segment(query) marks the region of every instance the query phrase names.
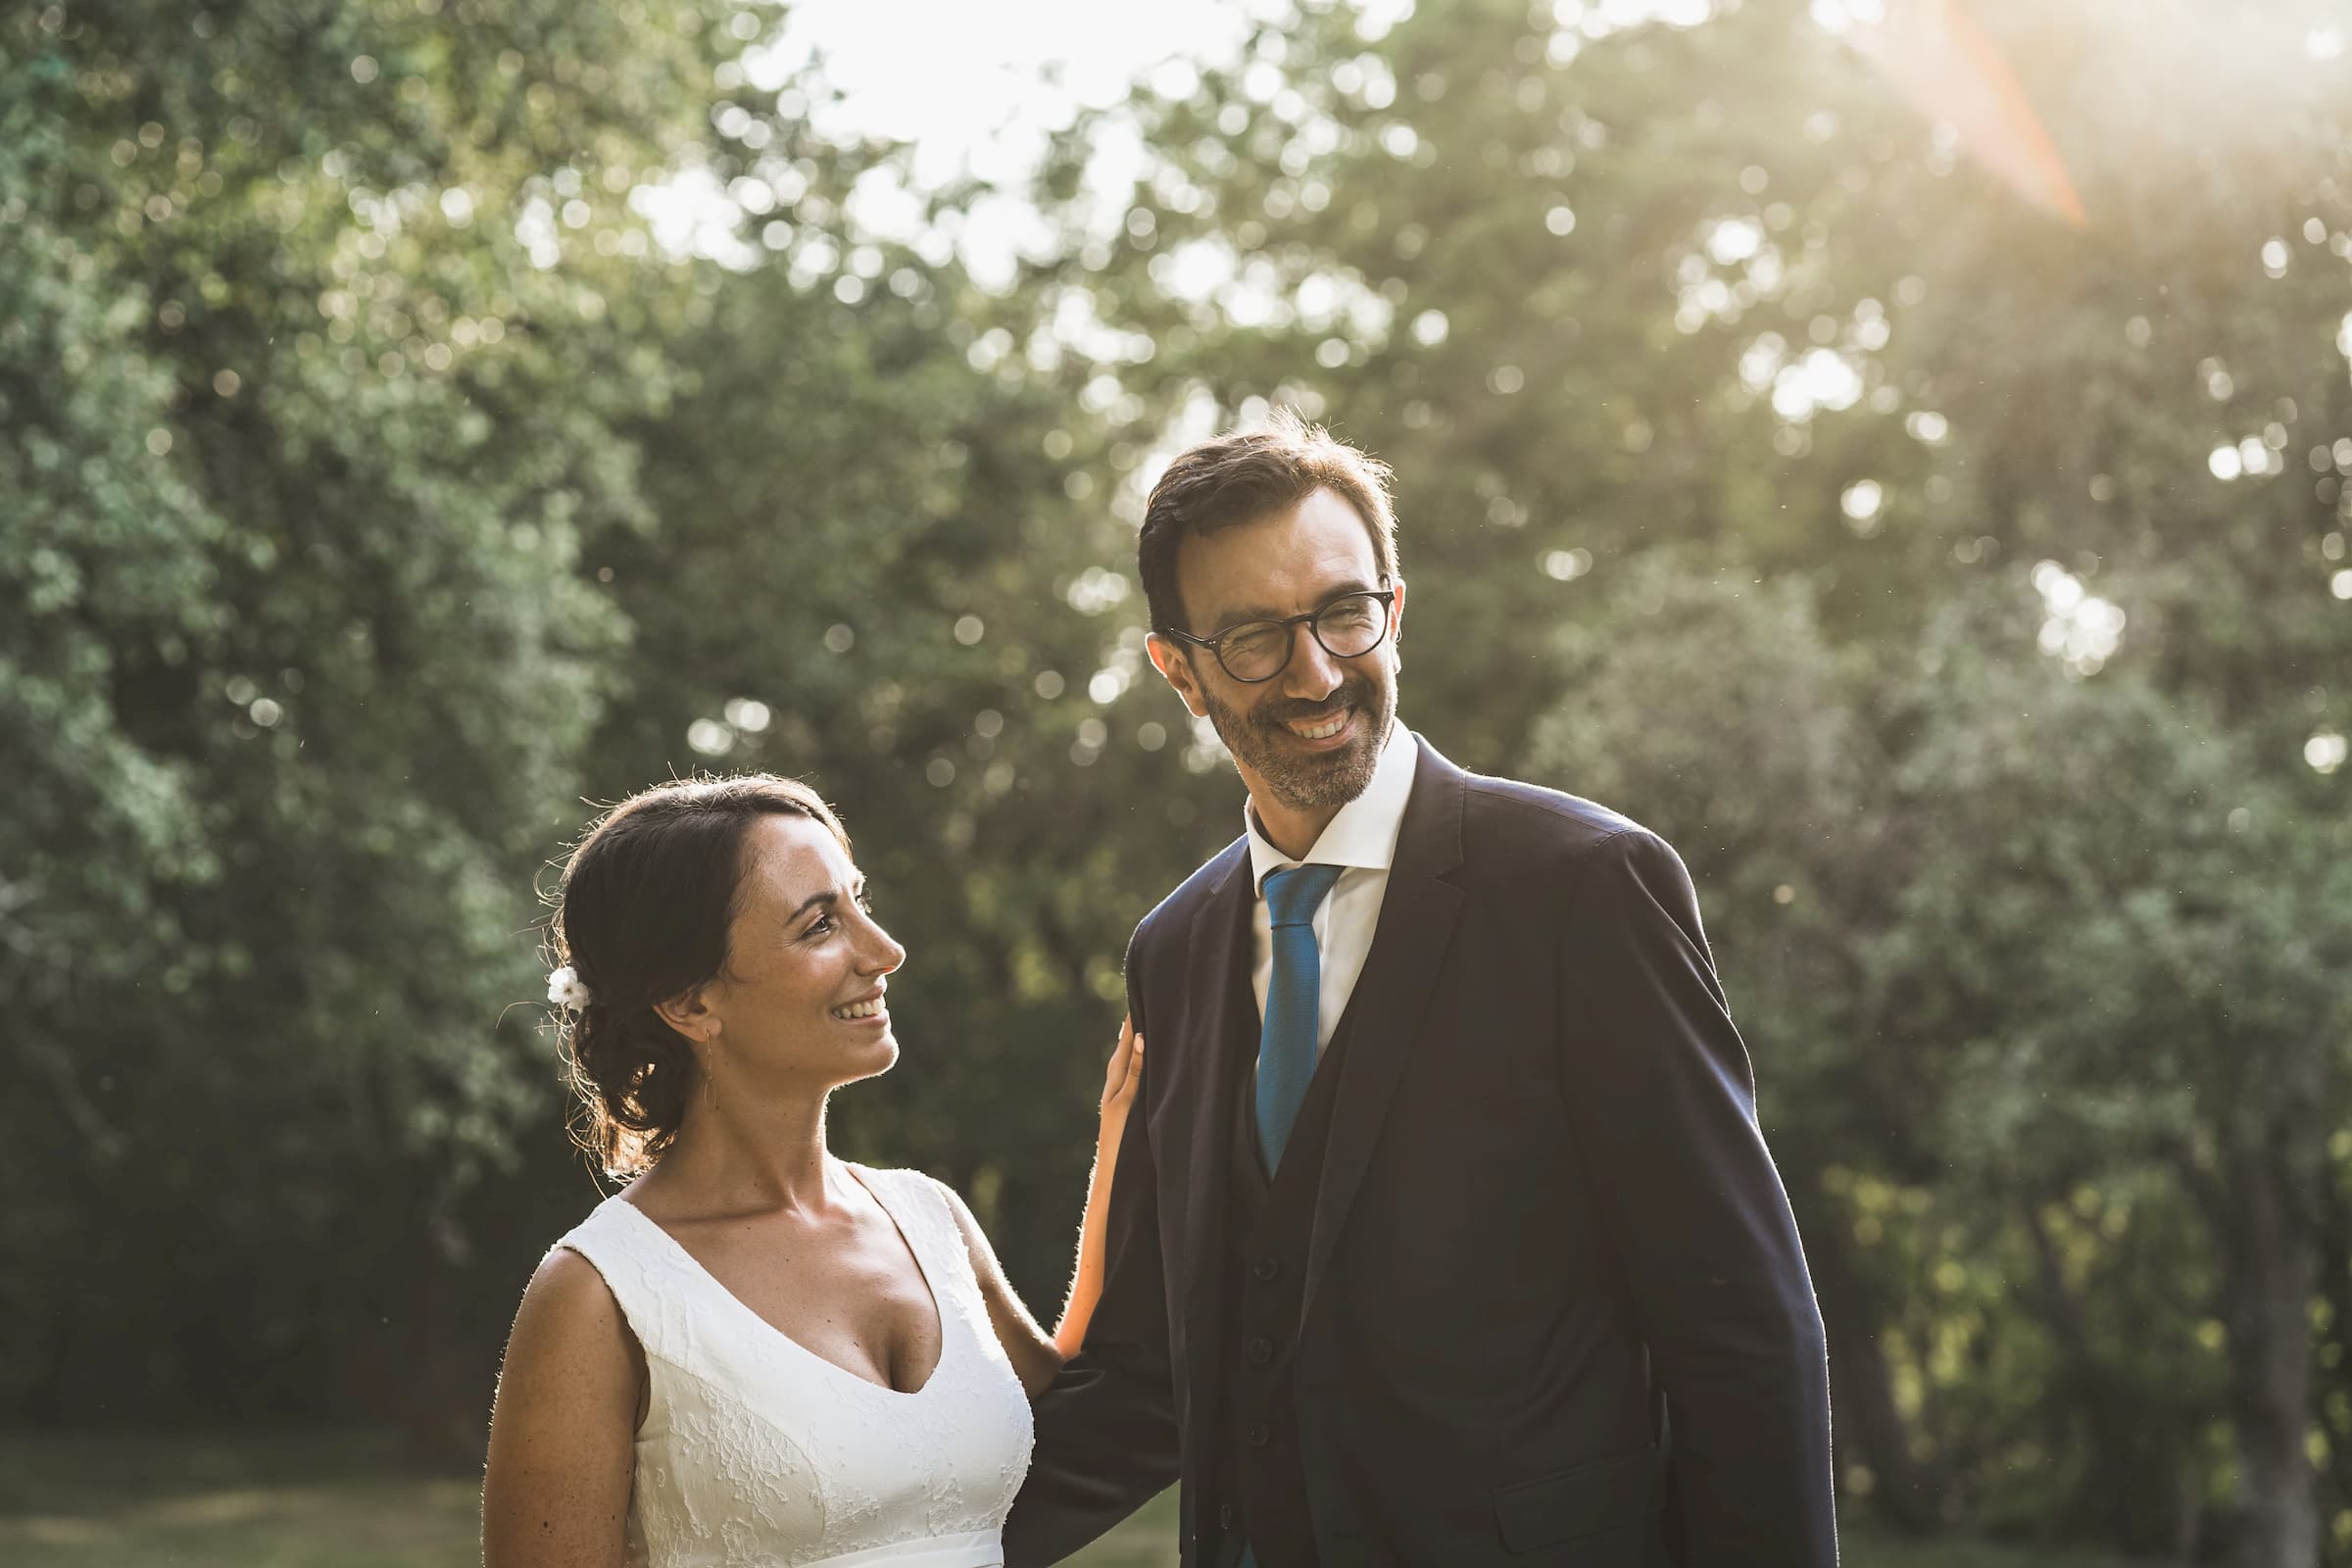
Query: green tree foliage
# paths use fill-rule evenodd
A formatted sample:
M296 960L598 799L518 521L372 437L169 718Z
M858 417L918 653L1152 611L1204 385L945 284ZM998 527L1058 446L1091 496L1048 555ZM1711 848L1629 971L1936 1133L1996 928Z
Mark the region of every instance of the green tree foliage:
M695 9L472 6L452 7L18 8L0 27L0 750L27 789L0 832L0 991L11 999L7 1069L26 1093L21 1198L5 1221L8 1300L10 1403L47 1417L134 1406L157 1384L216 1413L322 1411L430 1384L446 1275L470 1255L453 1204L509 1154L510 1130L544 1098L529 1037L498 1019L529 987L516 900L563 810L623 623L568 570L582 530L642 513L618 421L662 387L597 374L613 351L593 267L541 268L527 246L580 249L617 224L609 172L659 167L707 67Z
M903 1069L839 1101L845 1151L931 1168L965 1190L1040 1309L1059 1292L1132 922L1235 826L1232 777L1147 665L1129 534L1161 456L1280 400L1322 416L1397 466L1409 602L1403 715L1463 762L1591 794L1668 833L1693 867L1831 1324L1842 1479L1860 1514L2289 1564L2352 1541L2352 1139L2345 1108L2348 722L2352 70L2325 8L1971 4L2081 193L2081 227L2022 201L1820 5L1429 1L1395 25L1312 0L1224 63L1177 69L1062 136L1032 192L1054 237L989 288L945 244L989 191L923 191L927 233L870 231L861 196L906 179L901 150L827 140L820 69L779 85L734 57L776 14L669 0L602 7L383 4L20 10L0 29L0 756L28 786L0 829L0 1053L35 1105L1 1246L11 1411L418 1412L477 1426L500 1323L532 1257L593 1196L559 1141L555 1064L536 1030L532 882L598 802L697 766L804 774L841 804L908 966L894 982ZM684 261L651 243L638 191L669 179L727 194L736 216Z

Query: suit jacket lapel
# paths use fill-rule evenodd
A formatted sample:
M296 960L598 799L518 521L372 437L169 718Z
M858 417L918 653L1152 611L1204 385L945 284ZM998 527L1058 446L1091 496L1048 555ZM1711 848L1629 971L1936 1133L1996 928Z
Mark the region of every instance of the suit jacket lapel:
M1244 1036L1244 1014L1250 1014L1250 924L1254 899L1246 845L1237 845L1229 854L1193 924L1191 953L1185 972L1200 979L1199 1040L1186 1043L1200 1052L1202 1089L1192 1104L1184 1263L1187 1358L1192 1380L1192 1426L1204 1436L1212 1431L1222 1331L1223 1244L1234 1098L1254 1047L1254 1033Z
M1301 1306L1303 1322L1356 1192L1408 1056L1415 1031L1434 994L1440 959L1458 915L1463 894L1445 877L1461 864L1461 832L1467 776L1423 741L1373 942L1349 1004L1355 1016L1335 1098L1309 1242Z

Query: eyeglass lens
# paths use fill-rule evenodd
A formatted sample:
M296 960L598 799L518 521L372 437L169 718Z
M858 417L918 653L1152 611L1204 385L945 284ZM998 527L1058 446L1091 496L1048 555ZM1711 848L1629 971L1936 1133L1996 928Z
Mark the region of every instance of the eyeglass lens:
M1327 606L1308 623L1318 643L1334 658L1357 658L1376 647L1386 631L1387 602L1381 595L1349 595ZM1217 655L1229 673L1239 680L1250 681L1269 678L1287 664L1293 641L1291 625L1271 620L1234 628L1217 641Z

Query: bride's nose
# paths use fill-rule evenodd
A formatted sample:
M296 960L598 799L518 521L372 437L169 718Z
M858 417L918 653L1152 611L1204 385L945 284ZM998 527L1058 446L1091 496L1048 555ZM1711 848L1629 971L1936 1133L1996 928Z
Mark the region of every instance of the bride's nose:
M875 974L888 974L902 966L906 956L906 950L880 926L869 921L869 939L866 946L864 969Z

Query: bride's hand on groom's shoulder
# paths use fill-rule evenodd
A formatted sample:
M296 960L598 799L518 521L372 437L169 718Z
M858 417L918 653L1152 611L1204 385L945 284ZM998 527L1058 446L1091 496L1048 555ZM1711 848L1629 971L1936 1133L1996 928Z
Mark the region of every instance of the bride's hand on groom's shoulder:
M1119 1037L1107 1062L1101 1110L1104 1141L1114 1140L1123 1127L1140 1080L1144 1039L1134 1028L1131 1018L1124 1018Z

